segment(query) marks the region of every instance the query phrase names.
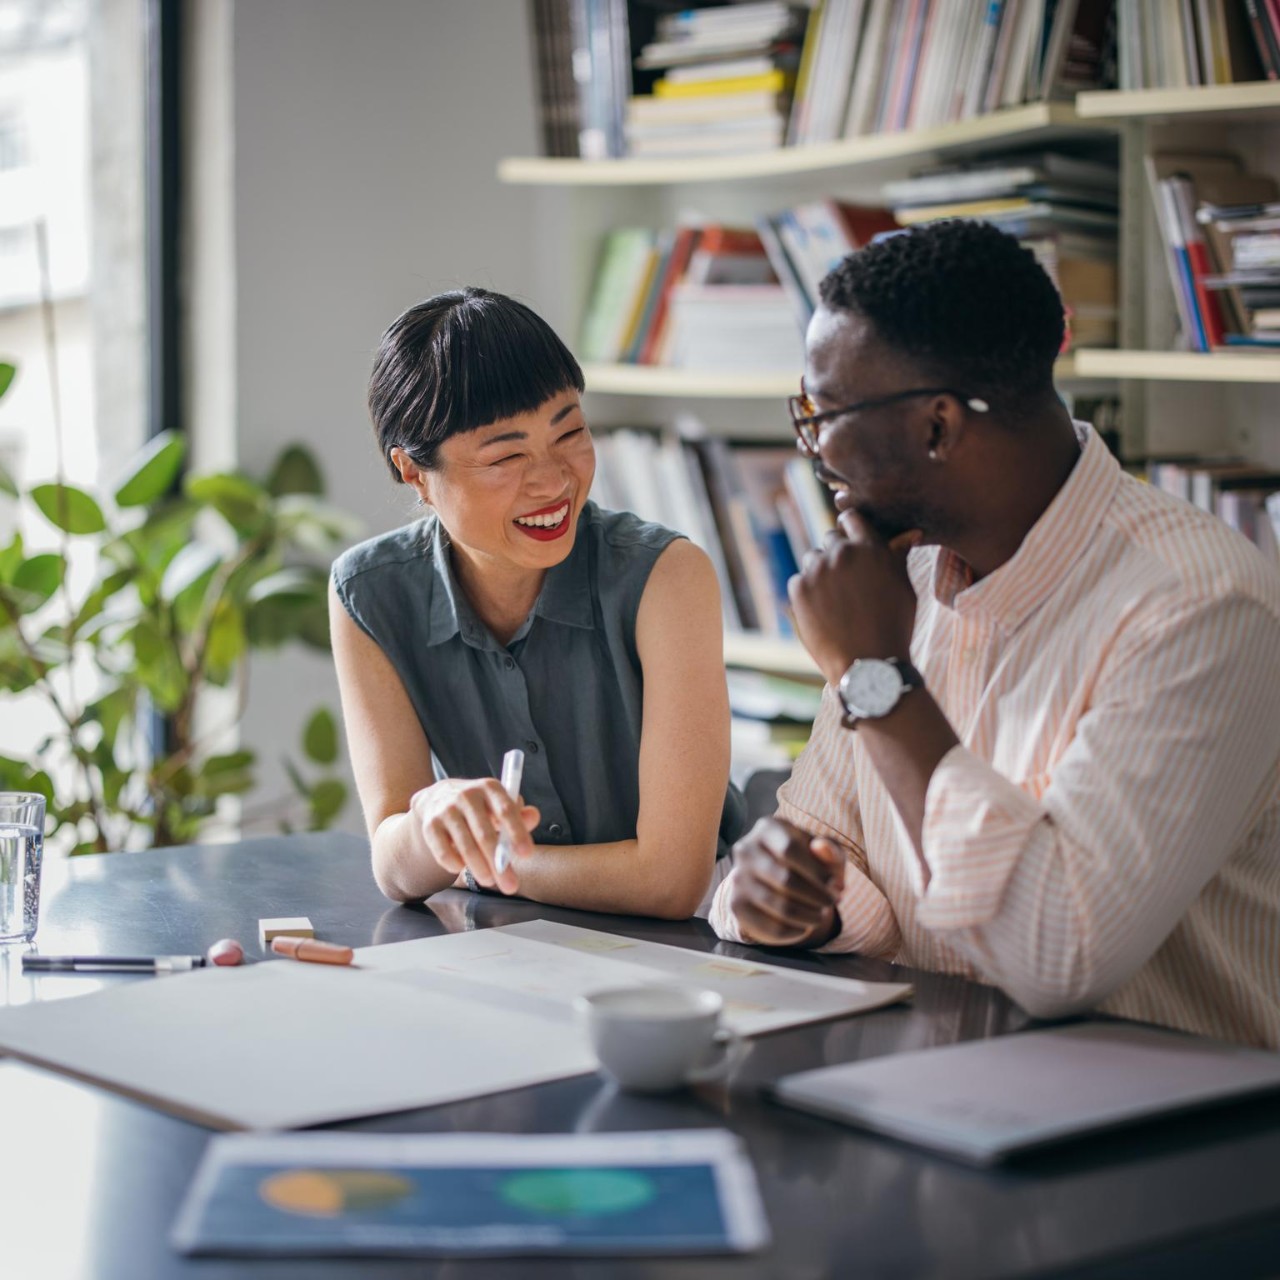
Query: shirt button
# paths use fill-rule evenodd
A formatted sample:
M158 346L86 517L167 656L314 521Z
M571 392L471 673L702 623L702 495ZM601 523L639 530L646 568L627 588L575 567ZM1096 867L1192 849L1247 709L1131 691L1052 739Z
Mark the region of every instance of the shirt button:
M504 661L504 665L507 670L513 670L516 665L514 659L508 656Z
M540 744L535 740L528 740L526 743L526 749L528 753L536 755L540 750Z
M563 830L562 826L557 823L551 823L548 828L548 833L552 838L557 838L562 834Z

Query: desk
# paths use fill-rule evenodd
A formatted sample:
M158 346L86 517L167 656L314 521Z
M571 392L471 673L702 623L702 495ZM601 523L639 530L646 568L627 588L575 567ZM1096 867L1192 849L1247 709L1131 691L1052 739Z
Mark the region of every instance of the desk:
M205 1129L14 1061L0 1063L0 1274L18 1280L166 1280L171 1277L307 1279L502 1276L599 1278L882 1277L1236 1277L1280 1274L1280 1101L1255 1102L1096 1139L995 1172L977 1172L898 1144L777 1108L761 1099L755 1086L784 1072L1022 1029L1028 1019L993 988L853 958L795 956L771 956L776 962L874 980L913 980L915 1003L757 1039L728 1091L713 1089L665 1098L626 1098L591 1076L347 1126L377 1132L507 1131L532 1132L601 1131L726 1124L743 1136L754 1159L774 1236L772 1251L752 1258L665 1262L192 1261L171 1253L166 1233L209 1135ZM196 953L221 936L238 936L255 953L258 917L308 914L324 939L359 946L546 917L727 955L756 954L717 941L703 921L669 922L593 915L450 891L419 907L391 906L371 882L366 842L350 836L322 834L145 853L83 857L48 869L39 943L43 953ZM8 1004L93 990L98 983L157 979L22 976L16 950L0 951L0 999Z

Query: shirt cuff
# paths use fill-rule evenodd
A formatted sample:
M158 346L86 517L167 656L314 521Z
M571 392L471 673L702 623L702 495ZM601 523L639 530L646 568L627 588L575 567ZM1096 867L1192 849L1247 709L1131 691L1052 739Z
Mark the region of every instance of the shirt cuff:
M951 749L934 771L927 790L922 836L923 864L912 863L911 874L918 903L917 921L930 930L947 931L978 927L995 918L1010 878L1041 824L1047 823L1047 815L1035 799L963 746Z
M723 940L748 945L729 906L729 898L733 881L738 872L735 868L728 873L715 892L708 915L708 922L717 936Z
M838 954L855 953L864 956L890 960L901 950L901 936L897 919L886 897L862 871L850 862L845 867L845 887L837 907L841 927L839 933L816 950L823 953Z

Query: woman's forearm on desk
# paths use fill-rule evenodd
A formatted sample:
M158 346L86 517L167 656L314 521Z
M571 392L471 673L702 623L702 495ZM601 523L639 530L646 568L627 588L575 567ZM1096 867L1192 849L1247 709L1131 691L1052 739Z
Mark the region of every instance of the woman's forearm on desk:
M456 884L457 876L441 867L426 849L417 826L408 813L390 815L377 826L372 838L372 864L375 880L383 894L396 901L417 901Z
M571 846L538 846L532 855L513 859L519 879L519 895L545 904L617 914L632 914L684 920L693 914L706 891L713 867L712 850L695 865L672 867L669 858L648 857L637 839L609 843Z

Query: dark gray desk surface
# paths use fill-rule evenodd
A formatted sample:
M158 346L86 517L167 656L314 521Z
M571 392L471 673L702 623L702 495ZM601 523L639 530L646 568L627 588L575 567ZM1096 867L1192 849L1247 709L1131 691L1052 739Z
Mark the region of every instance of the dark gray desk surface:
M777 962L875 980L910 978L918 988L913 1004L757 1039L729 1088L658 1099L622 1097L594 1076L351 1125L368 1131L605 1131L726 1124L744 1137L756 1165L774 1237L771 1251L751 1258L660 1262L192 1261L171 1252L168 1229L209 1132L96 1089L12 1062L0 1063L0 1275L15 1280L163 1280L167 1277L460 1277L496 1275L598 1277L981 1277L1199 1277L1280 1275L1280 1100L1260 1101L1098 1138L995 1172L978 1172L900 1145L783 1110L760 1098L755 1085L787 1071L1017 1030L1028 1020L994 989L860 959L772 956ZM49 870L38 942L43 953L195 953L222 936L237 936L255 953L258 917L307 914L325 939L359 946L546 916L697 949L756 954L717 942L704 922L675 923L557 911L527 903L449 892L416 909L388 904L371 882L365 842L350 836L318 835L80 859ZM11 1003L88 991L107 981L152 981L132 978L22 977L17 948L0 949L0 1002Z

